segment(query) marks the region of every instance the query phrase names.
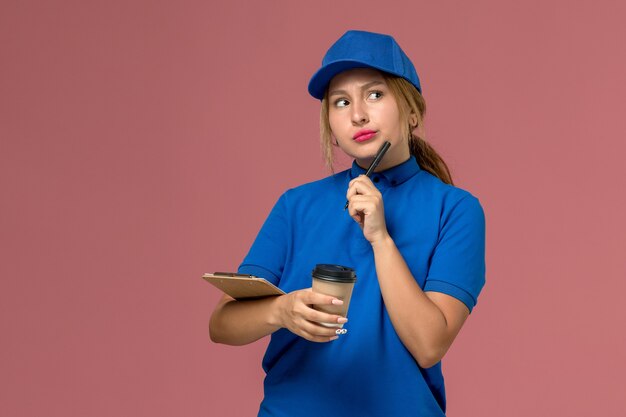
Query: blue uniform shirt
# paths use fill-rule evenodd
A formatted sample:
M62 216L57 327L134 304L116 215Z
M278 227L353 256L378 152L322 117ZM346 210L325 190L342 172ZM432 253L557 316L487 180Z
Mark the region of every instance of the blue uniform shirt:
M273 333L263 361L265 373L264 397L258 416L290 417L325 416L444 416L446 402L441 363L427 369L422 369L401 342L391 322L380 292L371 245L364 237L358 224L343 210L349 180L366 172L354 162L352 168L321 180L289 190L279 198L240 267L239 272L264 277L287 292L311 287L311 272L317 263L338 264L355 268L357 277L348 313L347 334L329 343L311 343L283 328ZM467 192L444 183L418 166L412 156L408 161L382 172L373 174L372 179L383 197L387 229L422 290L441 292L457 298L472 311L485 280L485 227L483 211L477 199Z

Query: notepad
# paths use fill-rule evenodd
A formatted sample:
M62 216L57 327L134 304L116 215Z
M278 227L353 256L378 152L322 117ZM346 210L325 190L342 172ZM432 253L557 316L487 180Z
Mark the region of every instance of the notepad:
M263 278L250 275L245 275L234 273L217 272L213 273L206 273L201 277L225 293L238 300L260 298L285 294L285 292Z

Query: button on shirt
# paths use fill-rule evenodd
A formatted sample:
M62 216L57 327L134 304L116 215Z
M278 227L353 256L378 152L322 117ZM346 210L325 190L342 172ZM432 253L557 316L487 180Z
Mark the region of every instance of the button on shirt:
M238 272L264 277L287 292L311 287L311 272L316 264L336 264L355 268L357 279L348 313L347 334L329 343L312 343L282 328L273 334L263 361L265 395L258 416L316 416L323 415L386 416L443 416L445 412L445 393L441 363L427 369L422 369L401 342L390 320L380 292L371 245L364 237L358 224L343 209L349 180L366 172L354 162L352 168L321 180L289 190L279 198L240 267ZM444 183L418 166L412 157L400 165L372 175L372 180L383 196L387 230L422 290L445 293L463 302L471 312L485 281L485 220L479 201L468 192Z

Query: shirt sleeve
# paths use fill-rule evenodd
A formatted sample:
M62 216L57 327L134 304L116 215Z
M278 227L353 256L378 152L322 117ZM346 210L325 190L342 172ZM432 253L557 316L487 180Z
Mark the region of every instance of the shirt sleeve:
M269 281L278 286L285 265L289 244L289 225L286 198L284 193L279 199L271 211L264 223L248 253L239 267L238 272L244 274L249 274L264 278Z
M451 209L443 214L439 240L432 257L428 275L425 282L424 291L440 292L455 297L464 303L471 312L477 301L478 296L485 283L485 220L484 213L479 201L471 195L466 195Z

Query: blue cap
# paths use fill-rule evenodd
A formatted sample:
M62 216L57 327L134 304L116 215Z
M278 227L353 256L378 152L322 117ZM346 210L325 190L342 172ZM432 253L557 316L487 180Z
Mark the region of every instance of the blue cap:
M347 32L332 45L322 60L322 66L312 77L309 83L308 90L311 95L318 99L322 100L330 82L334 76L344 71L356 68L373 68L405 79L415 86L420 93L422 92L419 78L413 64L397 43L393 37L387 35L363 31L352 30Z

